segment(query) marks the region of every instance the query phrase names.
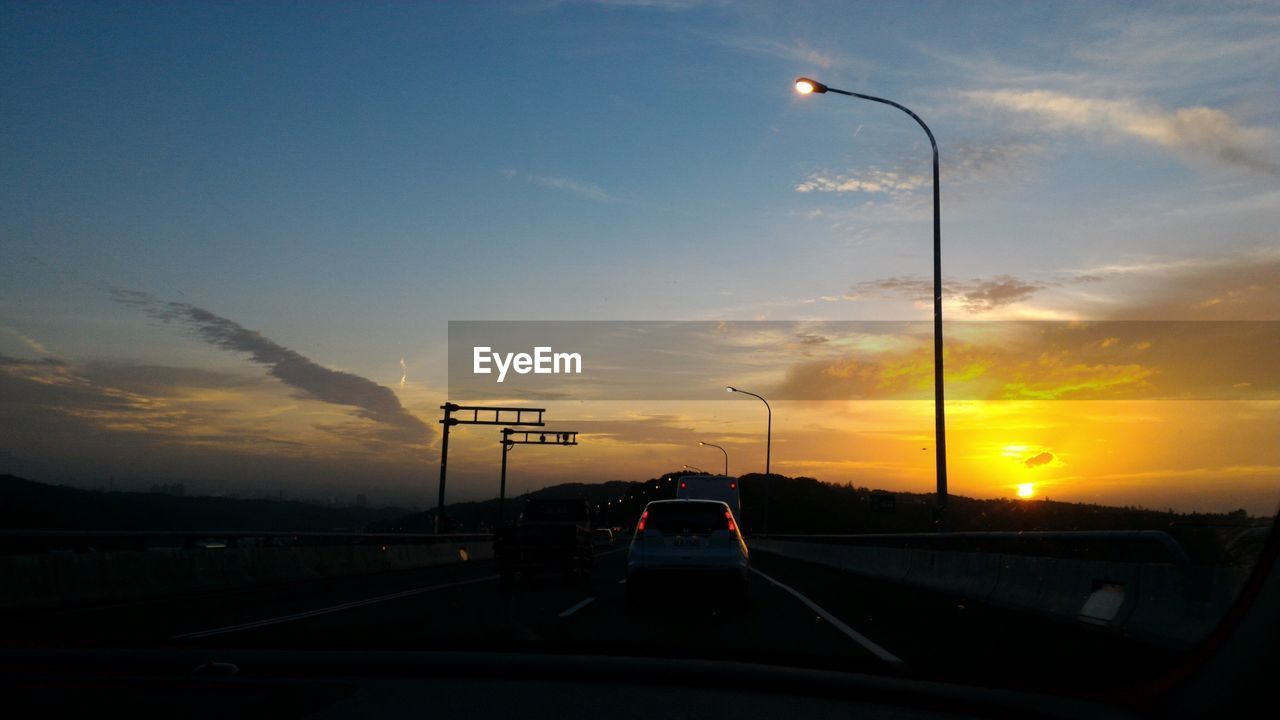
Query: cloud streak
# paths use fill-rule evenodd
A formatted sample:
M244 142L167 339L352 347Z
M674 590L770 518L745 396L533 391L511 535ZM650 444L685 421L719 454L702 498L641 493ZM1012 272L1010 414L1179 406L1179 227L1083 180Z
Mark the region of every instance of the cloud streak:
M1244 126L1229 114L1219 109L1197 106L1168 111L1127 99L1114 100L1080 96L1049 90L980 90L964 92L963 96L974 105L1013 111L1034 117L1050 130L1092 132L1110 136L1135 139L1167 149L1189 158L1270 175L1280 174L1280 165L1272 155L1273 133L1265 128Z
M757 55L771 57L804 66L820 68L824 70L865 65L846 56L817 48L802 40L788 42L761 36L712 36L712 40L721 46L741 52Z
M1049 285L1040 282L1024 280L1008 275L1000 275L989 278L964 281L950 280L944 281L944 298L950 297L959 301L966 311L976 314L990 311L1027 300ZM933 284L931 279L918 276L899 276L863 282L854 285L846 295L846 299L855 300L870 296L875 297L904 298L919 302L932 302Z
M566 177L523 173L513 169L502 169L501 174L508 178L522 177L530 183L545 188L569 193L587 199L599 202L611 202L619 199L603 188L593 183Z
M384 428L384 436L406 443L419 444L428 442L434 431L430 426L404 408L392 390L361 376L324 367L299 353L233 321L191 304L156 301L149 294L133 291L116 291L116 301L140 307L149 314L164 321L179 323L193 330L200 339L220 349L248 354L253 362L265 366L269 374L311 399L352 408L356 416L375 422Z
M29 350L37 354L44 356L49 355L50 351L40 342L18 331L8 327L0 327L0 331L16 340Z
M841 172L825 169L811 173L793 189L798 193L860 193L885 195L897 203L906 203L919 191L932 189L932 177L929 167L918 161L911 161L887 170L874 166L855 171ZM1029 143L1008 142L983 144L963 143L945 151L940 158L940 178L944 187L964 186L1005 176L1018 171L1025 163L1026 159L1041 152L1042 147Z

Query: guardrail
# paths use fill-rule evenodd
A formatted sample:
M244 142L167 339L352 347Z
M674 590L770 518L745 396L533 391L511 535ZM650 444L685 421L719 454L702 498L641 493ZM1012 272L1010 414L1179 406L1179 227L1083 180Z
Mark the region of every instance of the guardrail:
M464 542L469 543L491 541L492 535L482 533L442 535L432 534L287 531L203 530L195 531L97 531L21 530L0 530L0 554L26 554L44 552L102 552L165 549L213 549L255 547L291 547L423 545Z
M485 534L439 535L376 533L247 531L70 531L0 530L0 611L72 606L337 577L356 576L492 558L492 536Z
M806 542L939 550L1119 562L1169 562L1176 566L1190 588L1200 583L1191 559L1183 547L1167 532L1152 530L1129 531L990 531L941 533L902 533L823 535L756 535L758 539L783 541L792 540Z

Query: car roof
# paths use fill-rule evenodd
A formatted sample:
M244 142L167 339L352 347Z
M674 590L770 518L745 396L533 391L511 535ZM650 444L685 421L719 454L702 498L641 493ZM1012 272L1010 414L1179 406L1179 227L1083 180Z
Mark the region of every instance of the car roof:
M646 507L666 505L696 503L722 505L728 508L728 504L720 500L708 499L678 498L676 499L656 500L648 503Z

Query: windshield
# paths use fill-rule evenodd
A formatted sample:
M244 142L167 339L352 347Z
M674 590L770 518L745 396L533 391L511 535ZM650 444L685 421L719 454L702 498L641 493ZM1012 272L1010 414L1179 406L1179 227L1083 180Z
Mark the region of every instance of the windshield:
M1002 687L1048 687L1067 694L1159 677L1214 631L1246 584L1280 503L1280 96L1275 4L542 2L406 4L4 3L0 28L0 643L23 647L397 649L702 658L916 676ZM681 497L725 500L733 513L673 501ZM649 529L678 534L639 547L644 508ZM730 523L744 539L694 536Z
M646 509L645 531L655 531L663 533L704 533L728 528L725 514L728 508L718 503L688 502L650 504Z

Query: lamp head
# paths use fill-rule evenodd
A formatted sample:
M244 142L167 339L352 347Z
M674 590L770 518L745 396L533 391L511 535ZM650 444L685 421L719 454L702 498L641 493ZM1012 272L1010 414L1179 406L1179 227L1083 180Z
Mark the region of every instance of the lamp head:
M803 95L814 94L822 94L828 91L827 86L815 80L805 77L801 77L796 79L794 87L797 92Z

